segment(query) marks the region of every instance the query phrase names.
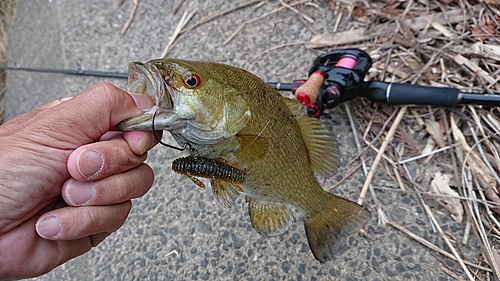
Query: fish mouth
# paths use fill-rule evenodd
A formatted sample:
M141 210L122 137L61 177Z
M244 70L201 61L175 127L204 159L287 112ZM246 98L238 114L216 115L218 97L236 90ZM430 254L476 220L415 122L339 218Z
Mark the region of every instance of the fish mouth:
M170 89L166 90L168 87L164 81L159 70L155 65L147 63L146 64L139 62L133 62L129 64L128 71L128 87L127 85L128 92L143 94L147 95L154 99L157 106L165 110L172 109L173 105L172 98L170 94Z
M135 93L144 94L150 97L155 101L155 105L146 111L142 115L125 120L116 125L116 128L123 131L130 131L134 130L149 131L153 131L153 116L155 117L154 124L156 130L164 129L165 125L163 125L164 116L163 112L173 109L173 102L171 93L175 90L168 85L167 85L162 77L159 69L154 64L137 62L131 62L128 67L128 83L127 88L128 92Z

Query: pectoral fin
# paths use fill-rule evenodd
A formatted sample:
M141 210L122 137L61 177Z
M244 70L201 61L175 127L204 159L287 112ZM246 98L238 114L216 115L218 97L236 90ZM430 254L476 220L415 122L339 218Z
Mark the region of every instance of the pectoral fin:
M228 182L212 179L211 184L214 196L219 206L228 210L236 200L240 190L242 190L240 187L230 182Z
M340 153L333 133L326 128L318 119L305 116L298 116L296 119L300 128L307 150L311 169L318 174L324 177L331 177L335 175L339 167Z
M203 188L204 190L205 186L204 183L202 181L195 177L190 175L186 175L186 177L187 177L194 183L201 188Z
M248 203L249 213L251 220L253 226L258 233L265 236L276 236L282 234L289 229L292 223L292 216L288 208L285 204L274 202L269 202L257 200L247 196L246 200Z

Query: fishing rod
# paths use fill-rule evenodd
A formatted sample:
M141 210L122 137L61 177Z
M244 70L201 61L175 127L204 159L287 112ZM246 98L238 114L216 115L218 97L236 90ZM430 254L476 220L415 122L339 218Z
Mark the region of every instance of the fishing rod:
M17 71L25 71L30 72L47 73L66 74L70 75L89 76L101 77L112 78L124 78L124 79L128 78L128 73L111 72L89 71L78 68L73 70L71 69L58 69L40 68L36 68L20 67L16 66L12 67L4 66L0 66L0 70Z
M372 64L372 60L366 52L358 49L339 49L321 55L316 58L309 72L308 80L295 80L291 83L268 82L274 89L282 91L291 91L299 102L306 106L308 115L312 117L319 117L327 114L323 112L353 98L363 97L373 102L384 102L391 105L404 105L408 104L437 106L442 107L455 107L462 104L473 104L491 106L500 106L500 95L488 94L477 94L461 92L458 88L448 87L439 87L423 86L400 83L390 83L379 81L364 81L365 76ZM55 73L84 76L90 76L128 79L128 73L112 72L88 71L81 69L72 70L68 69L58 69L15 67L6 67L0 66L0 70Z
M372 64L370 56L364 51L357 49L340 49L318 56L309 71L309 77L306 81L297 79L292 85L302 85L292 89L298 101L307 107L309 116L320 117L325 109L329 109L354 98L363 97L373 102L384 102L391 105L426 105L444 107L455 107L462 104L473 104L491 106L500 106L500 95L490 94L477 94L461 92L458 88L448 87L439 87L423 86L400 83L390 83L379 81L364 81L365 76Z

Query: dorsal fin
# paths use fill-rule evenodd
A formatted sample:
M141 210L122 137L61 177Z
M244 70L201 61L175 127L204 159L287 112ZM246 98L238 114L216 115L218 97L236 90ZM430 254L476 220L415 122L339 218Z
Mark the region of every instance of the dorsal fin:
M303 111L304 110L300 107L302 106L297 100L293 100L289 98L285 97L282 97L282 100L287 106L290 110L292 114L292 115L297 116L302 115Z
M296 118L304 140L308 153L310 166L314 172L324 177L331 177L335 175L339 167L340 153L333 133L326 128L321 122L320 120L306 116L297 116Z
M303 115L303 110L300 103L298 101L283 97L282 100L287 106L297 121L308 152L310 166L314 172L324 177L331 177L335 175L339 167L340 153L334 136L318 119L309 117Z

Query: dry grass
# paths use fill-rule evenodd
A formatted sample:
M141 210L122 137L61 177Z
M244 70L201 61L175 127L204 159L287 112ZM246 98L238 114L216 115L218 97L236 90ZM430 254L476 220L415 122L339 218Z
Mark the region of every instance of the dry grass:
M18 1L19 0L0 0L0 64L4 65L7 60L7 49L8 35L14 19L15 15L15 11ZM3 122L4 111L3 102L2 102L5 90L5 71L1 71L0 74L0 124L4 123Z

